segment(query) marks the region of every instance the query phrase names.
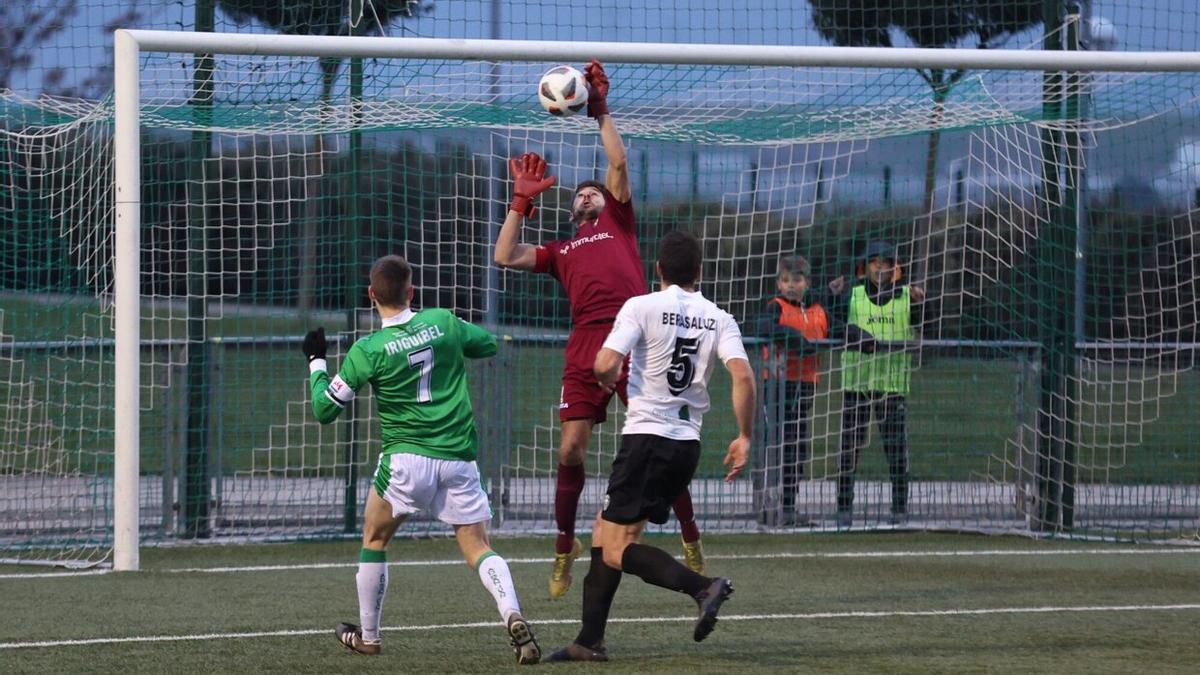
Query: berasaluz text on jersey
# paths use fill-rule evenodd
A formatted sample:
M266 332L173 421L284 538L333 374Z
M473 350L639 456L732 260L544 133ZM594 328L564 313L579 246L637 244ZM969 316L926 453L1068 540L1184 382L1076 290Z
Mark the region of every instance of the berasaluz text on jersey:
M693 329L715 331L717 328L717 319L708 317L693 317L676 313L668 312L663 312L662 317L662 325L678 326L689 329Z

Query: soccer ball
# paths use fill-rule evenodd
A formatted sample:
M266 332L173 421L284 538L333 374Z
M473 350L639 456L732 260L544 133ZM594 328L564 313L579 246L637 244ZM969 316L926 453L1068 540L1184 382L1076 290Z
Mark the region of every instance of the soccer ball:
M567 117L576 113L587 105L588 93L586 82L582 73L573 67L563 65L553 68L544 74L539 82L538 91L539 100L544 108L553 115Z

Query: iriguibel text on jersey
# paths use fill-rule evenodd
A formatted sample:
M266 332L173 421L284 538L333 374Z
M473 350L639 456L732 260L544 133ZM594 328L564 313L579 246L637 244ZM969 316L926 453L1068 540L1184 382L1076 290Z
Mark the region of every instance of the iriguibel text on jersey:
M384 344L384 348L388 355L394 355L424 344L444 335L440 327L435 325L431 325L413 335L401 336Z

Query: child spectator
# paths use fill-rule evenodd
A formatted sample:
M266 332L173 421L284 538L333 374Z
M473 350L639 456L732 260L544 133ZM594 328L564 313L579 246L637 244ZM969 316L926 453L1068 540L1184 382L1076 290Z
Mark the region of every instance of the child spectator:
M783 526L812 525L806 518L797 515L795 504L799 482L804 477L805 465L809 457L809 438L815 390L820 378L820 369L814 341L829 338L829 322L824 306L810 294L810 265L803 256L782 256L778 262L776 282L777 295L768 301L760 321L759 334L774 342L774 355L769 347L764 347L763 354L767 366L763 373L764 387L782 385L782 438L781 459L782 479L780 500L781 512L777 524ZM830 284L831 291L841 290L841 279Z

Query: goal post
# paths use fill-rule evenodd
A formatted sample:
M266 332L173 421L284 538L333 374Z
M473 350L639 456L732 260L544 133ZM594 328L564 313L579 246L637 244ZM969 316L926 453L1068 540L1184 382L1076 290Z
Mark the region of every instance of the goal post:
M135 34L120 29L114 33L114 256L114 311L116 340L114 359L114 421L113 566L116 571L138 570L140 565L139 491L140 469L140 406L141 332L140 328L141 224L141 158L139 92L139 45Z
M234 251L224 263L241 270L267 264L256 258L300 218L291 206L316 197L307 183L343 158L295 145L295 135L346 133L364 123L392 133L472 129L473 136L447 162L445 185L454 195L422 194L435 221L413 228L407 239L381 242L423 254L430 303L440 301L510 336L506 350L551 343L548 351L513 352L514 371L488 374L487 391L519 386L516 371L562 348L558 336L566 327L547 286L505 272L497 283L484 244L496 200L505 194L496 167L514 148L529 145L553 154L551 168L577 180L603 169L592 126L504 107L532 103L534 65L601 61L643 79L615 110L627 143L640 149L630 160L640 218L662 225L692 226L705 240L705 291L749 326L773 288L776 259L797 250L823 261L822 278L849 274L866 239L893 238L903 257L928 248L920 281L941 291L926 364L918 348L912 405L944 405L948 419L960 414L950 392L922 398L920 379L946 378L946 392L976 379L1008 385L1010 373L961 366L958 360L1037 362L1011 340L1038 340L997 311L1009 285L1019 288L1028 309L1059 311L1039 304L1037 275L1029 271L1041 245L1073 245L1046 233L1075 224L1056 221L1038 187L1044 158L1037 128L1101 133L1193 113L1200 53L803 47L294 36L118 30L115 34L112 113L113 531L113 568L136 570L147 472L140 467L147 396L145 345L183 337L147 318L144 269L142 144L148 115L156 129L192 129L175 108L186 107L191 77L173 76L157 56L208 54L269 61L236 67L220 82L238 98L224 114L217 103L210 129L235 135L229 150L254 173L206 177L202 194L236 203L245 228L231 233L214 226L212 246ZM927 479L913 485L913 523L969 529L1021 529L1020 515L992 513L1033 495L1044 453L1026 442L1040 434L1087 445L1096 462L1080 460L1078 479L1093 486L1081 497L1097 507L1090 534L1194 532L1200 513L1196 475L1165 477L1154 490L1124 489L1158 464L1123 475L1143 431L1173 396L1194 400L1190 382L1195 336L1194 296L1175 294L1182 309L1146 304L1102 320L1142 325L1120 334L1074 336L1087 356L1081 372L1054 401L1082 402L1088 419L1061 419L1061 407L1045 412L1059 424L1047 432L1033 416L1010 425L1003 438L954 442L961 429L940 430L947 468L921 469ZM488 486L501 519L532 532L550 528L544 503L557 432L552 386L481 401L484 425L538 423L529 433L482 429L483 436L510 440ZM857 170L878 138L902 139L937 129L964 131L960 169L942 180L934 214L870 205L850 214L838 184L865 185ZM247 449L263 464L236 470L239 489L256 491L245 508L275 509L260 500L292 490L325 491L338 470L326 457L305 457L308 444L337 444L305 427L307 401L294 390L261 424L286 439ZM372 100L345 103L265 90L290 85L279 57L375 59L413 65L413 73L380 75ZM803 493L830 509L839 466L841 365L832 340L819 357L823 375L807 432L812 438ZM698 477L696 499L713 505L713 526L734 529L774 526L761 512L778 494L779 466L762 467L761 488L729 487ZM1122 98L1085 123L1044 112L1041 89L1003 72L1092 73L1089 87ZM892 89L888 74L910 69L967 69L985 74L967 83L941 119L931 115L919 89ZM1164 216L1162 247L1180 256L1150 269L1157 285L1179 287L1171 272L1194 261L1190 203ZM862 474L856 517L887 525L877 510L897 484L884 473ZM463 94L479 64L514 64L494 93ZM588 459L589 474L603 474L616 429L611 421L596 439L600 459ZM917 246L907 226L920 219L940 222L933 248ZM668 171L687 172L679 194L655 196L654 182ZM975 441L990 448L981 464L966 466L952 449ZM240 519L258 536L271 537L269 516ZM563 232L545 218L530 226L545 241ZM881 204L894 199L890 167L882 175ZM204 273L216 299L238 295ZM777 450L789 441L767 428L762 443ZM532 399L541 407L525 416L512 400ZM561 201L542 206L552 219L565 217ZM680 168L656 168L654 161L677 154ZM1139 494L1155 503L1142 513L1129 502ZM247 196L222 192L225 179L245 188ZM584 504L597 502L598 481L591 480ZM513 318L515 305L545 319ZM266 175L283 167L295 173L282 181ZM673 97L668 105L658 99L655 80ZM1033 370L1016 374L1019 383L1038 380ZM715 410L709 435L724 431ZM288 488L268 485L276 476L287 476ZM480 297L496 282L500 297ZM551 367L538 376L556 382ZM344 326L351 338L362 326Z

